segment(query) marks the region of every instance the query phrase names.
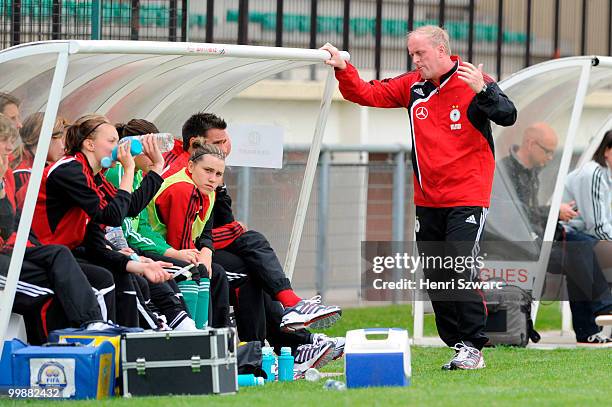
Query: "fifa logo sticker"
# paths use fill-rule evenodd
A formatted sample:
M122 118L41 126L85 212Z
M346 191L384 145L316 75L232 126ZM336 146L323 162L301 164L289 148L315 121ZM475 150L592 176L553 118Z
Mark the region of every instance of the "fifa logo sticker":
M59 389L63 397L69 397L75 394L75 359L44 359L32 358L30 361L30 386L45 389Z

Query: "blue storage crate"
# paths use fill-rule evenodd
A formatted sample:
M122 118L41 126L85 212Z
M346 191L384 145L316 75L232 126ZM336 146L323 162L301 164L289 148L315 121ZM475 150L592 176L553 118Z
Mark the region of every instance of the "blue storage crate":
M12 340L5 340L3 348L2 355L0 359L0 387L12 387L14 383L13 379L12 368L12 354L16 351L27 346L28 345L18 339L14 339Z
M78 399L97 398L104 398L112 395L115 385L115 357L113 345L106 341L97 346L28 346L13 353L12 360L14 383L15 387L28 387L44 389L59 388L62 397Z

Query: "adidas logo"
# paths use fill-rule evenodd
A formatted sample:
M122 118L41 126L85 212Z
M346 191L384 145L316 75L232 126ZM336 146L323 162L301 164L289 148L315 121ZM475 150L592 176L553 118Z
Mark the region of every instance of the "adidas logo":
M467 223L477 224L476 220L474 215L470 215L465 221Z
M414 92L423 97L424 95L424 93L422 89L420 88L416 88L414 91Z

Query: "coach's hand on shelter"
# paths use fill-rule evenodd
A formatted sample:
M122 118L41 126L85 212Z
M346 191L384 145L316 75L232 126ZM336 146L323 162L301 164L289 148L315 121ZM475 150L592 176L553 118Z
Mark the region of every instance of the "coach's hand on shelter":
M458 77L469 85L472 90L476 93L478 93L482 91L485 84L484 81L482 67L483 69L483 64L479 64L477 68L469 62L463 62L458 68Z
M347 64L342 58L339 50L330 43L327 43L319 49L327 51L332 55L330 59L325 61L326 64L341 70L346 68Z

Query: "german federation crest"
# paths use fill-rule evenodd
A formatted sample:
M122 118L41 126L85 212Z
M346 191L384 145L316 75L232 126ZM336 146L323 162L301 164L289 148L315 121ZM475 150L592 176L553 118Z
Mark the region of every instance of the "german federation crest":
M450 120L454 122L460 121L459 120L461 116L459 109L455 107L451 110L450 115Z

